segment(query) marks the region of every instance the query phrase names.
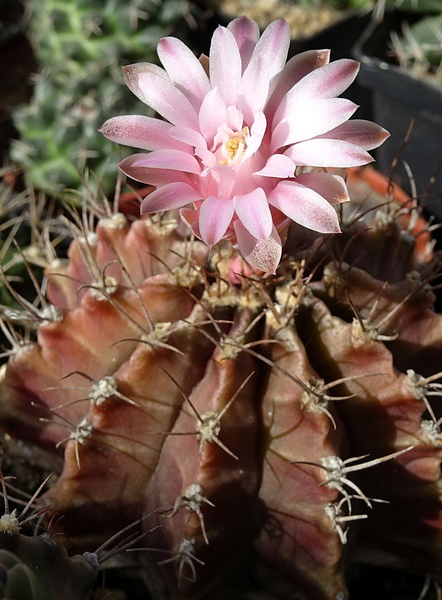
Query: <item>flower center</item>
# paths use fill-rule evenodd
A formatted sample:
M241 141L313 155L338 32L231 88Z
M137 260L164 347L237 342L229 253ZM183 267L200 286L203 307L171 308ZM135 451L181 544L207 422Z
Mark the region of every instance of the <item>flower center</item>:
M237 153L240 146L241 145L243 145L243 149L245 149L246 145L242 137L234 137L229 140L226 144L226 149L229 154L230 154L231 160L233 160Z
M239 131L234 132L231 130L227 133L225 130L221 136L221 146L219 150L219 159L218 164L233 166L240 163L247 148L246 139L248 135L248 128L244 127L241 132Z

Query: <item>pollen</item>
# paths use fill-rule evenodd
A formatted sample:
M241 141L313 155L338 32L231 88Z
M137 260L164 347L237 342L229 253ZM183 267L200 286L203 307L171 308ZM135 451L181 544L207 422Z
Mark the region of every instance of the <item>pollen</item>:
M230 155L231 159L235 157L240 146L240 144L244 143L242 138L238 137L234 137L229 140L226 144L226 149Z

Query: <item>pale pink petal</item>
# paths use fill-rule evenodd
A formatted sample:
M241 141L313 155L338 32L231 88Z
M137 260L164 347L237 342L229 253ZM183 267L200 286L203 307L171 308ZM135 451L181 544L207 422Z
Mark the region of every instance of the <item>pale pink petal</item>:
M353 119L343 123L337 127L318 137L319 138L335 139L342 140L361 147L365 150L371 150L376 148L382 144L390 135L388 131L375 123L365 120Z
M356 77L360 67L360 63L349 59L341 59L332 62L315 70L308 74L297 83L287 95L287 104L296 103L296 98L303 96L311 99L328 98L336 97L346 90Z
M294 56L288 61L283 70L278 76L276 86L266 105L265 113L270 123L273 121L273 117L281 101L292 87L301 79L310 72L323 66L329 62L330 54L330 50L310 50L301 53Z
M133 179L140 182L155 186L159 186L178 181L185 183L190 183L189 175L183 172L169 169L150 168L139 166L132 166L143 156L147 156L149 155L139 154L131 155L120 162L119 167L122 172Z
M252 267L258 270L270 273L275 274L282 255L282 245L280 237L274 226L271 233L267 239L258 240L252 236L239 220L235 220L233 224L237 240L238 247L242 255Z
M271 145L273 151L283 146L309 139L325 133L341 124L352 116L358 107L351 101L341 98L334 98L311 101L312 102L303 101L276 126L273 132Z
M267 122L264 113L258 112L253 115L253 123L250 130L250 136L247 143L247 148L244 154L243 160L247 159L251 156L257 151L261 144L266 130Z
M199 209L186 208L182 208L178 211L182 220L192 231L197 237L201 239L201 236L199 226Z
M210 50L210 79L212 87L218 89L218 92L227 106L235 104L237 98L238 88L241 77L241 59L237 43L235 38L231 31L224 27L218 26L213 35Z
M231 193L238 196L246 194L252 189L259 187L265 187L269 180L265 178L261 178L259 185L256 180L260 179L258 175L255 180L254 172L265 165L260 159L257 163L257 159L260 158L259 153L257 153L247 160L242 162L235 170L236 174L235 185ZM262 180L265 185L260 185Z
M154 151L148 154L140 155L139 159L134 161L132 164L133 167L145 167L176 170L196 174L198 174L202 171L200 165L197 159L189 153L180 151L180 150L169 149L167 150L162 150Z
M283 68L285 64L290 41L290 31L288 23L281 19L273 22L267 27L256 45L249 63L243 74L239 92L238 105L245 117L246 122L250 122L253 113L263 110L269 96L273 91L272 80Z
M158 55L163 65L171 79L198 110L204 97L210 89L210 82L200 62L189 48L179 39L172 37L165 37L160 40L157 49Z
M227 116L226 105L219 93L217 88L213 88L206 96L201 106L199 113L199 129L204 137L208 142L209 146L213 141L213 139L217 132L218 125L226 121ZM217 118L213 118L215 114Z
M184 183L177 182L171 183L159 188L147 196L143 201L141 205L141 214L147 214L179 208L201 199L201 194L195 191L191 186Z
M296 166L295 164L289 157L282 154L276 154L270 156L264 168L254 174L259 175L266 177L273 177L282 178L293 177Z
M242 64L242 71L243 73L248 64L251 56L260 36L259 26L256 22L246 16L243 16L230 22L227 27L233 34L236 40L240 53Z
M199 132L187 127L175 126L171 127L167 124L169 128L168 131L169 136L172 138L190 146L203 148L207 148L207 144L205 138Z
M330 203L334 205L350 200L346 184L343 178L334 174L319 172L310 172L308 173L302 173L296 177L296 182L314 190L316 192Z
M202 240L211 247L217 243L225 234L231 222L234 212L233 203L231 199L226 199L209 196L202 204L200 208L199 229Z
M209 63L210 61L208 56L202 53L199 57L199 61L208 78L209 78Z
M235 196L233 200L235 212L239 219L247 230L257 239L267 239L270 235L273 224L270 210L265 192L260 187L251 192L240 196Z
M170 124L160 120L145 116L135 115L129 115L114 117L106 121L99 130L105 137L117 143L145 150L156 150L170 148L185 150L185 146L181 143L170 138L168 132L170 128Z
M237 107L232 105L226 108L226 125L230 127L234 131L239 131L243 128L244 120L243 114L239 111Z
M359 166L367 164L373 161L373 159L368 152L353 144L339 140L317 139L312 139L295 144L286 150L285 154L291 158L298 166L317 166L342 168Z
M217 165L217 159L215 155L210 151L204 148L195 148L195 155L201 160L203 167L203 171L201 172L201 176L206 176L206 169L214 167Z
M231 193L237 177L237 173L227 165L217 165L211 168L208 177L212 182L210 186L211 194L220 197L231 198Z
M288 217L294 221L307 228L322 233L335 233L340 232L339 222L336 211L329 202L315 191L293 181L281 181L268 196L269 203L281 211Z
M151 63L137 63L129 65L123 67L123 72L126 84L129 88L143 103L148 104L148 93L146 96L144 87L140 85L139 76L144 73L152 73L170 83L172 83L170 78L163 68Z
M127 84L134 93L145 103L173 124L178 125L183 125L192 128L198 127L198 119L197 114L191 103L186 97L172 82L166 72L155 65L148 63L140 63L142 64L124 67L124 73Z

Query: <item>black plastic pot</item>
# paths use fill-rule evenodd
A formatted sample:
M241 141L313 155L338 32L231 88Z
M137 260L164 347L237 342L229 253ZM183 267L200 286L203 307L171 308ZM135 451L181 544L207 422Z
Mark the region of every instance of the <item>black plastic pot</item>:
M373 119L389 131L392 135L376 152L377 168L386 175L390 174L394 161L398 159L394 173L394 177L405 190L412 191L409 174L404 165L404 161L408 164L417 188L418 195L429 214L442 222L442 90L430 83L407 72L389 61L389 50L390 34L393 29L398 30L405 15L392 14L387 16L381 24L371 23L353 50L353 56L362 63L358 82L371 90ZM411 124L413 129L405 146L404 141Z

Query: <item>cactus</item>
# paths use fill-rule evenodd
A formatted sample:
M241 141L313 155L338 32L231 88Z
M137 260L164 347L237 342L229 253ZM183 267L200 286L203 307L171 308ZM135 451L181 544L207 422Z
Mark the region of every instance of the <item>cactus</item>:
M62 598L69 600L88 600L98 572L99 560L97 554L87 554L70 558L64 548L49 533L43 533L37 536L29 536L24 533L26 525L36 520L48 511L50 507L36 508L37 497L51 476L48 476L18 515L16 508L10 509L7 486L2 472L0 474L5 510L0 519L0 598L20 600L58 600Z
M441 66L442 60L442 14L432 16L428 16L412 25L405 23L403 26L402 37L395 32L391 33L392 47L394 53L398 60L401 67L420 77L424 77L435 85L442 86L442 70Z
M38 224L42 218L49 218L51 211L51 205L41 198L37 200L27 191L20 193L15 192L6 185L0 185L0 262L1 266L0 287L0 301L3 306L7 305L14 310L20 310L20 303L16 301L11 293L9 282L14 281L16 286L21 281L17 290L29 300L33 302L35 290L29 281L26 264L31 262L38 266L38 247L40 243ZM41 270L36 272L36 276L41 276ZM5 177L9 171L5 168Z
M89 600L101 565L122 551L129 548L141 538L137 530L142 520L133 523L118 532L95 551L69 557L66 550L57 540L53 533L50 521L47 532L41 528L41 518L52 509L47 503L42 503L38 496L45 487L53 473L47 476L27 502L10 496L8 486L22 497L23 495L16 487L11 485L0 470L0 479L5 510L0 519L0 597L5 600ZM11 509L12 504L23 507ZM34 531L29 527L34 523Z
M27 6L30 34L41 68L35 79L34 93L30 104L15 110L14 121L21 138L12 145L11 158L25 167L27 177L32 186L57 196L66 187L92 190L101 187L108 191L113 184L117 154L114 146L95 134L105 114L110 116L122 110L136 111L137 101L122 89L121 64L126 64L143 55L152 60L148 48L154 48L160 37L183 23L189 9L186 0L166 0L162 2L151 0L103 0L66 2L58 0L32 0ZM89 168L94 174L85 178L85 167Z
M438 402L442 345L442 319L433 309L432 280L437 277L439 261L414 203L404 206L350 183L351 204L340 212L342 235L319 235L292 224L277 275L256 275L226 241L211 251L201 242L183 237L173 212L135 220L97 205L85 211L71 227L73 238L68 259L49 259L39 305L24 306L36 328L36 339L22 339L6 316L3 325L13 343L8 364L3 367L0 394L0 420L6 432L64 457L64 467L54 486L43 496L61 518L52 521L53 533L64 533L69 553L93 550L123 527L145 516L143 527L152 533L136 545L153 598L289 599L326 600L347 598L347 569L356 562L382 562L431 574L440 565L442 516L440 492L441 432Z
M401 32L391 31L391 48L401 67L420 77L424 77L437 86L441 86L442 82L442 2L438 0L403 0L398 3L386 2L386 6L390 8L395 7L406 12ZM416 21L417 14L420 18Z

